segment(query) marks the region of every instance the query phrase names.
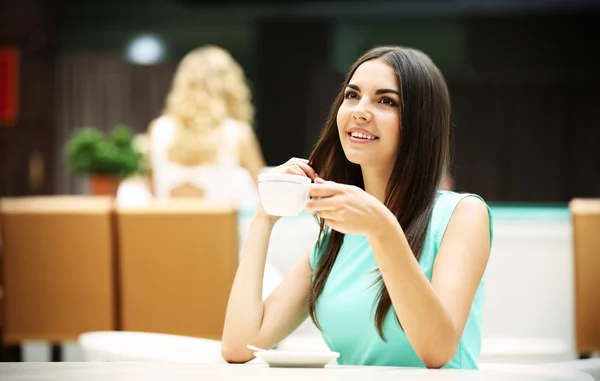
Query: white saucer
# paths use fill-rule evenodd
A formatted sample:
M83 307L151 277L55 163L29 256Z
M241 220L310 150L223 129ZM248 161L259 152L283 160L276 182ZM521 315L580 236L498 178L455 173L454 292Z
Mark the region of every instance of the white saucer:
M254 352L254 355L259 359L267 363L271 367L304 368L321 368L338 358L340 354L338 352L324 351L288 351L270 350L272 351Z

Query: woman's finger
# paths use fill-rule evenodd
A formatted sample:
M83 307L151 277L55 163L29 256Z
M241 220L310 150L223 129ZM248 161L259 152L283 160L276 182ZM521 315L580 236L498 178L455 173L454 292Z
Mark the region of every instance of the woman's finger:
M333 197L325 197L327 198L312 199L308 201L306 208L307 212L313 214L317 212L326 211L331 211L339 208L339 202Z
M302 176L306 176L306 175L302 169L299 166L295 165L294 166L288 167L286 169L285 173L287 173Z
M311 186L310 196L314 198L321 197L330 197L343 192L343 185L332 182L326 182L322 183L316 183Z
M285 168L292 166L297 166L302 169L303 173L302 174L314 180L318 176L314 169L308 164L308 160L300 158L293 157L283 164L276 168L279 171L285 173Z
M299 158L292 158L285 163L277 167L273 168L272 172L277 173L277 172L282 173L296 174L308 177L312 180L315 180L318 176L314 169L308 164L308 160Z
M306 163L302 161L299 160L294 163L297 165L303 170L306 175L307 176L313 180L317 177L317 175L315 171L311 166Z

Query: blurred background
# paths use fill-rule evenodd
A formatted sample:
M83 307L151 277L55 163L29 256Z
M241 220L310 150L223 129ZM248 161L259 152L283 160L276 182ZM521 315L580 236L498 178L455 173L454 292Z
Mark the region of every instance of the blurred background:
M308 157L347 69L363 52L376 45L392 44L420 48L440 67L449 85L453 107L453 157L450 188L480 194L493 208L497 234L490 264L484 321L488 359L533 362L565 361L590 356L600 349L600 309L595 278L600 271L599 211L600 187L600 63L597 56L600 2L593 0L352 0L326 1L90 0L84 1L4 0L0 7L0 197L5 198L2 217L3 275L3 356L7 359L83 359L78 345L65 355L60 346L90 331L140 331L175 334L219 340L219 321L235 264L220 275L205 274L216 262L202 262L204 276L222 284L223 295L192 301L176 290L190 289L194 283L176 284L185 268L195 267L212 239L224 254L219 256L235 262L255 204L238 205L231 220L226 216L216 223L206 216L206 207L188 200L156 205L151 193L134 193L129 201L149 196L148 207L111 204L117 193L94 191L92 170L77 172L66 146L85 126L106 134L121 124L126 141L149 160L152 144L140 148L140 138L149 137L149 126L162 115L180 61L192 50L210 44L225 49L244 71L255 112L250 124L260 167L278 165L292 157ZM274 271L271 284L276 284L317 231L308 215L281 220L269 252ZM156 325L138 323L124 311L154 316L172 307L169 317L186 315L201 327L208 300L219 307L210 335L166 318ZM162 305L150 311L139 300L148 299L147 285L160 279L171 279ZM292 347L310 347L316 331L308 324ZM212 231L202 242L190 222ZM140 264L149 258L163 264L152 270ZM84 228L81 213L100 220ZM88 240L72 242L75 229ZM184 310L195 302L205 306L191 312ZM151 240L171 235L171 240L158 244ZM90 313L104 318L82 323ZM232 241L234 249L223 248L222 241ZM52 356L39 353L52 344ZM190 279L197 281L202 276L190 272ZM98 277L86 290L91 274ZM525 355L516 348L533 348ZM162 212L170 217L171 231Z
M144 132L151 120L160 114L177 63L189 50L208 43L226 48L243 67L249 79L257 111L255 127L267 164L278 165L292 156L308 156L328 108L346 70L359 55L376 44L395 44L412 46L424 50L444 72L451 89L454 112L454 172L456 187L480 194L488 201L527 202L565 202L574 196L598 196L600 188L600 157L596 151L599 135L598 59L594 50L598 28L596 1L443 0L433 1L315 1L263 2L171 0L60 2L3 0L1 44L17 46L20 56L17 115L13 127L1 129L1 195L72 193L77 190L68 173L62 147L73 129L89 125L107 129L122 121L136 132ZM29 182L30 163L36 157L44 164L39 181Z

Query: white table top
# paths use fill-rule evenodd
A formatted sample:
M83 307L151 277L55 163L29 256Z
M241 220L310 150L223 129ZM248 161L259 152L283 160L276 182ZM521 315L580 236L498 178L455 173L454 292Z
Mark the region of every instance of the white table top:
M225 364L159 363L78 362L49 362L47 363L0 363L0 380L21 381L130 381L134 380L147 381L162 380L177 381L200 381L204 380L219 381L237 380L278 381L353 381L376 380L380 381L393 380L456 380L465 381L478 380L493 381L497 380L520 381L564 381L568 380L579 381L593 381L592 377L586 373L566 370L559 371L527 366L514 368L472 371L456 370L433 370L386 367L355 367L335 366L318 369L269 368L266 364L233 365Z

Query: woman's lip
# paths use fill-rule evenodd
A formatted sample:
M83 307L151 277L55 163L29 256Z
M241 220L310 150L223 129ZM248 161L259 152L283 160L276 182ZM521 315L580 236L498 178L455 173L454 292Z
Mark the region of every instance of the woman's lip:
M366 144L375 142L379 140L379 138L371 139L367 139L357 138L350 135L350 133L348 133L348 138L350 142L358 144Z
M349 134L353 132L357 132L361 133L378 138L378 136L377 136L371 132L365 129L356 127L352 127L348 129L347 132Z

